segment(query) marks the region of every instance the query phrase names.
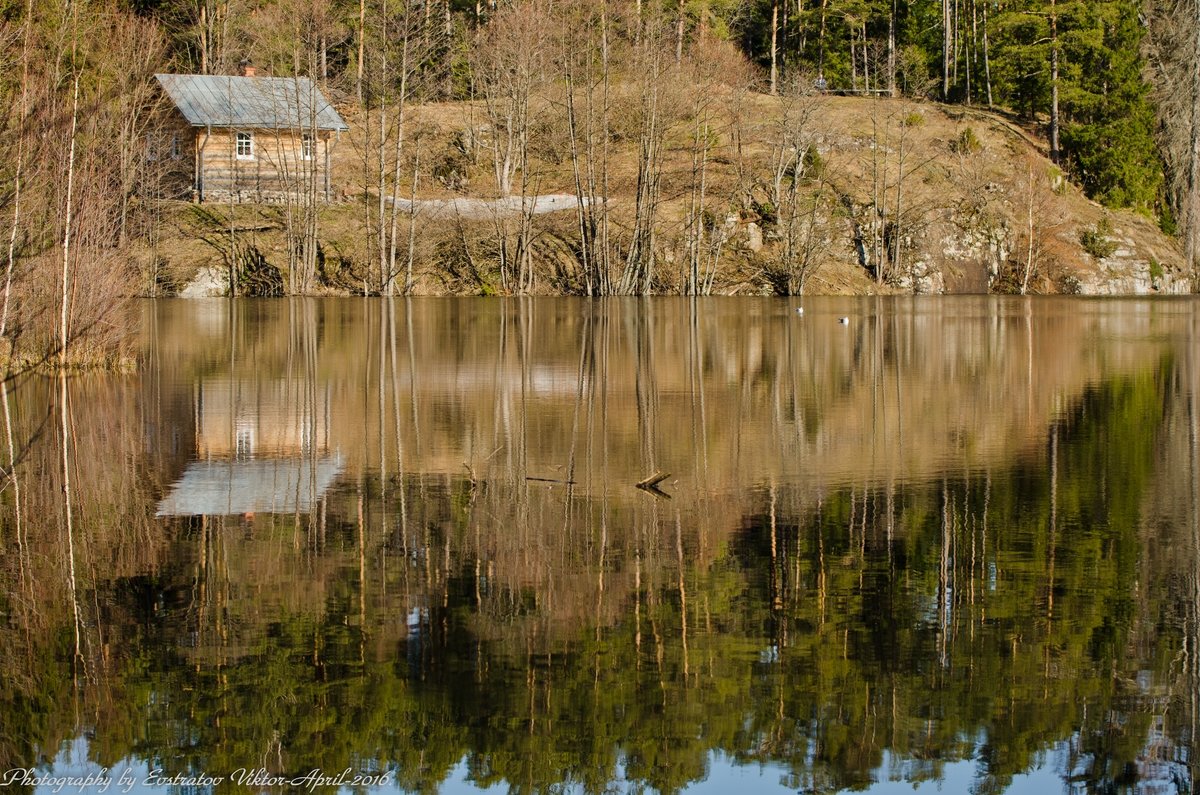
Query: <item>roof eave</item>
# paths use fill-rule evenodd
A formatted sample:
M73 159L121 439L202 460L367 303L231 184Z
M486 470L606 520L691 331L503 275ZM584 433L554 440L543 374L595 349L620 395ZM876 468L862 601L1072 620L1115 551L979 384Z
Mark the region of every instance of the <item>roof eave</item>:
M187 121L189 126L196 129L228 129L251 130L294 131L303 131L314 129L324 132L349 132L350 128L344 124L340 126L318 125L314 128L306 125L286 126L286 127L261 124L208 123Z

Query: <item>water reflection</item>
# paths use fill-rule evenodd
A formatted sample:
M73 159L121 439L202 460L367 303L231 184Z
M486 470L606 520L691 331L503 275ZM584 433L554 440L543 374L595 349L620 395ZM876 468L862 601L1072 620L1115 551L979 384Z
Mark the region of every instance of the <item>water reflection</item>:
M196 454L199 460L190 464L159 504L157 516L183 516L310 512L342 470L340 454L330 454L328 391L316 392L314 379L285 381L252 380L247 377L241 379L203 378L195 387Z
M453 780L522 790L640 788L673 791L754 771L792 790L831 792L889 780L955 784L968 761L976 792L1031 791L1051 776L1071 791L1194 792L1200 659L1200 446L1195 403L1200 387L1200 305L1192 301L808 300L803 318L777 300L166 301L147 305L146 367L140 375L23 383L4 392L9 462L3 521L0 768L50 766L65 741L82 742L93 764L157 765L170 772L393 770L402 789L435 790ZM663 473L659 496L634 486Z

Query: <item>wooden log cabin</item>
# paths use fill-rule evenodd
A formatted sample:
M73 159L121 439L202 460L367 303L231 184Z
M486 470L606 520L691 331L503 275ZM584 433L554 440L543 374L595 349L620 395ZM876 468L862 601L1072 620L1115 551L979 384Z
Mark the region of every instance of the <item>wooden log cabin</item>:
M162 139L154 155L173 162L168 171L168 192L197 202L280 203L309 200L326 203L332 198L331 149L348 126L309 78L275 78L256 75L252 66L243 65L240 76L157 74L157 80L169 102L162 128Z

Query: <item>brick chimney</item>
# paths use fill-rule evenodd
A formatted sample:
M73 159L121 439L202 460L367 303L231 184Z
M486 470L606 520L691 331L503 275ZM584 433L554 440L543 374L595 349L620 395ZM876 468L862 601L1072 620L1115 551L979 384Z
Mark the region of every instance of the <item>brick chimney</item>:
M244 59L239 64L239 75L243 77L256 77L256 68L250 59Z

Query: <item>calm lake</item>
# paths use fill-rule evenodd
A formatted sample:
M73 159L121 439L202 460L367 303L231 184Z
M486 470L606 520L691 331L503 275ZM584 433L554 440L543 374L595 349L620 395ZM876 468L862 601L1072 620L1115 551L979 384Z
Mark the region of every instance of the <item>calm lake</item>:
M27 379L5 386L0 545L0 790L51 792L69 776L108 778L111 792L337 791L408 792L706 792L1195 793L1200 771L1200 301L965 298L854 299L338 299L145 302L139 373ZM61 792L100 791L102 784L70 782Z

